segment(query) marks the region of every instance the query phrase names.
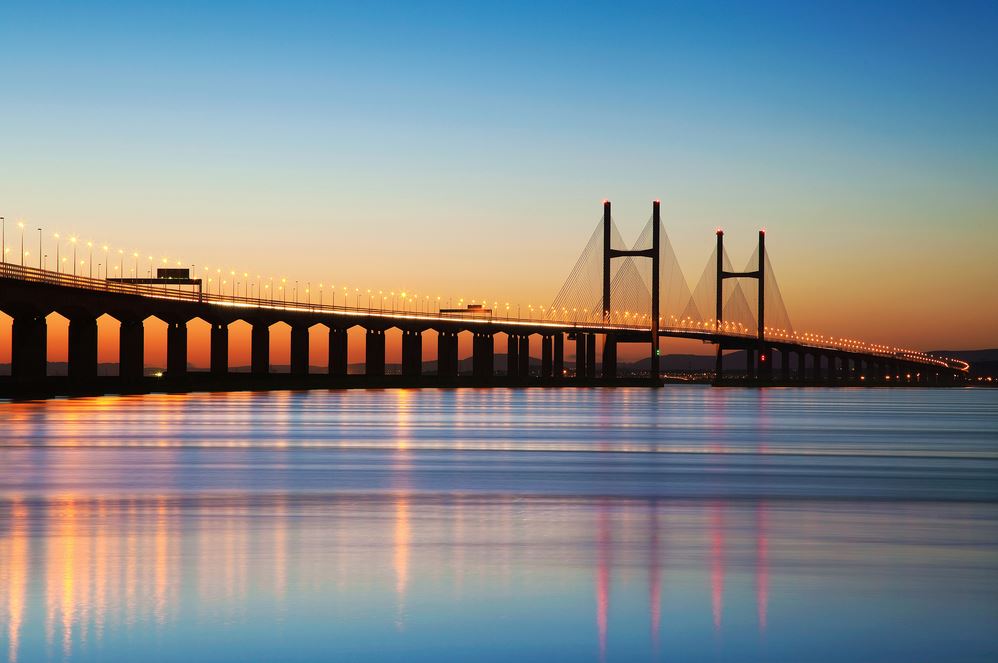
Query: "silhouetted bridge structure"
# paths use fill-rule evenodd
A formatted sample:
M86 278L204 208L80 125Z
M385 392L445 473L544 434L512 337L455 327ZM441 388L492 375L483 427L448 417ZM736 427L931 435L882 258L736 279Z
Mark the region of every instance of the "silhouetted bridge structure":
M386 309L285 302L269 298L203 293L197 280L98 279L3 262L0 266L0 309L12 317L11 368L7 392L30 391L54 380L47 372L47 315L56 312L68 319L68 385L102 385L109 390L147 390L152 379L144 375L144 323L153 316L167 323L166 372L155 384L179 387L205 385L215 389L248 384L368 385L651 384L661 384L659 338L666 337L692 339L716 345L715 380L725 382L724 351L743 351L744 371L738 371L737 384L925 384L960 380L967 370L967 363L893 347L793 332L765 247L765 231L760 231L757 251L743 271L733 270L723 246L723 232L718 229L716 248L695 288L689 289L661 223L659 202L655 200L650 220L633 247L626 248L612 219L610 202L604 202L603 213L582 255L550 307L540 319L503 317L479 311ZM98 378L98 318L106 314L119 321L119 376ZM194 374L188 370L188 322L198 317L210 324L210 372ZM251 326L250 375L233 375L228 364L229 324L242 320ZM270 327L280 321L290 326L290 374L273 375L269 363ZM648 345L648 370L640 378L618 376L617 347L628 342ZM309 329L317 324L328 327L328 365L322 375L309 374ZM365 375L348 376L348 329L365 329ZM394 328L401 331L401 376L386 376L385 333ZM471 375L459 377L458 334L473 334ZM424 371L422 335L429 330L437 333L437 360L434 374ZM540 370L532 374L529 350L532 336L540 337ZM497 336L505 334L506 371L496 372ZM572 362L566 363L566 343L573 352Z

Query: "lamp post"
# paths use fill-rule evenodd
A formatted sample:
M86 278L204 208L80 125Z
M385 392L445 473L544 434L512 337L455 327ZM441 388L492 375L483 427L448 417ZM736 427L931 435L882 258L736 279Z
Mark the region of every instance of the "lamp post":
M76 277L76 269L77 255L76 251L77 239L74 235L70 240L73 246L73 276Z
M20 231L20 264L23 268L24 264L24 225L23 221L19 221L18 224Z
M60 249L61 245L60 234L58 233L54 233L54 237L56 241L56 269L57 273L61 273Z
M88 241L87 243L89 251L88 261L89 273L89 277L91 278L93 277L92 270L93 261L92 258L93 249L93 245L92 241Z
M6 262L5 231L5 217L0 216L0 259L4 263Z
M43 257L42 256L43 252L42 239L42 228L37 228L39 235L39 249L38 253L39 259L39 269L42 269L43 265L42 261Z

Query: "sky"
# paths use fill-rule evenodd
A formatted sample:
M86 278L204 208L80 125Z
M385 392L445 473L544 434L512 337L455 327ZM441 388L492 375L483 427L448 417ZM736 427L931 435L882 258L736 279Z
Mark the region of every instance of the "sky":
M626 240L633 241L649 217L651 200L661 198L665 226L692 287L709 257L718 225L736 266L748 261L759 227L767 228L767 247L795 328L929 350L998 346L998 75L998 4L970 2L790 3L339 3L283 2L15 3L0 11L0 216L26 221L33 248L42 227L45 253L54 253L54 232L200 266L358 288L548 305L597 224L605 197ZM8 258L19 250L17 230L8 222Z

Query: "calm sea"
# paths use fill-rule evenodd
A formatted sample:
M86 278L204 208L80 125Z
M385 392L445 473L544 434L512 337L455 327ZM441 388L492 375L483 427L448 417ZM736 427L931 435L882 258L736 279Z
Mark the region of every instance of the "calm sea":
M56 661L978 661L998 661L998 390L746 390L672 386L662 389L411 390L160 395L0 403L0 661Z

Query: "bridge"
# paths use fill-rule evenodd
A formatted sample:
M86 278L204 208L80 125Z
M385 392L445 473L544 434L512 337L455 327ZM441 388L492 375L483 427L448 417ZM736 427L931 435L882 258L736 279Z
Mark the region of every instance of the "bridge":
M68 319L68 377L60 379L68 390L131 391L165 388L319 385L399 385L662 384L659 343L662 337L691 339L715 345L714 382L753 385L804 384L931 384L961 382L969 367L965 362L886 345L793 331L765 245L765 231L759 231L757 249L744 270L735 270L725 250L723 230L716 230L716 248L698 282L691 289L679 266L662 222L660 201L654 201L649 221L633 246L626 246L612 216L610 201L604 201L602 214L584 250L550 306L529 318L504 316L487 308L445 309L425 303L367 307L279 300L257 288L254 296L205 291L203 280L171 273L165 278L102 278L66 273L57 261L56 270L24 266L23 240L20 264L0 262L0 310L11 317L11 375L0 379L8 395L44 390L58 378L47 375L47 315L56 312ZM167 323L166 371L155 378L144 375L144 324L152 316ZM118 377L98 376L98 317L109 315L120 323ZM198 318L210 324L210 370L206 373L188 371L188 322ZM238 320L250 324L250 374L233 374L228 364L229 326ZM273 374L269 361L270 327L280 321L290 326L290 374ZM648 362L641 374L618 375L618 348L625 343L646 345ZM328 328L328 363L320 375L309 370L310 329L318 324ZM365 359L363 375L348 375L348 329L364 329ZM385 335L392 328L401 331L401 375L386 375ZM462 375L457 336L471 332L471 370ZM437 333L435 368L428 369L423 356L423 334ZM723 366L733 350L743 356L744 367L733 381ZM497 339L505 335L505 370L497 371ZM530 338L540 341L540 366L531 365Z

